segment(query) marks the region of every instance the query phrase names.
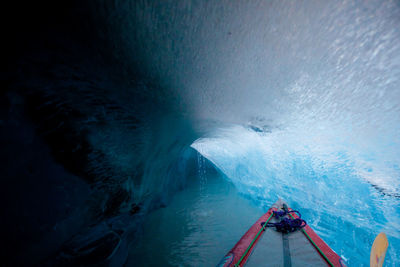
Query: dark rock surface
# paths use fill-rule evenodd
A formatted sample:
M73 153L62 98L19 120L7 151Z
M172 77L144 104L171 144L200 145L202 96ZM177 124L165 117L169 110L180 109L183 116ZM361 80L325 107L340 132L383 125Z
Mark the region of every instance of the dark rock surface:
M140 217L149 210L163 206L171 195L185 185L182 163L177 163L194 138L189 125L177 118L169 107L169 100L155 82L139 77L134 70L135 62L125 62L120 49L111 43L113 36L104 26L109 22L100 20L89 1L45 1L38 3L8 3L3 10L9 15L2 18L3 34L8 37L3 50L5 54L0 78L2 89L0 94L1 196L2 205L1 210L2 262L7 266L57 265L66 266L120 266L124 263L129 245L140 228Z

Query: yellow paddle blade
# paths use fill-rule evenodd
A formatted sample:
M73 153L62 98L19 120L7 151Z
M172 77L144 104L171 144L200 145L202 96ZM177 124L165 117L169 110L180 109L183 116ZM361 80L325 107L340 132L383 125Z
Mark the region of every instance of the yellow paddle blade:
M376 237L372 246L370 257L370 266L373 267L382 267L385 257L388 246L388 241L385 233L382 232Z

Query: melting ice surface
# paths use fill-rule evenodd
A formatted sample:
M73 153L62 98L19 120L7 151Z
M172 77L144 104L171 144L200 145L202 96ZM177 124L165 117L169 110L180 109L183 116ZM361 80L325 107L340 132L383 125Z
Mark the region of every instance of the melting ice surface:
M342 1L338 2L308 1L255 1L220 1L216 4L196 4L190 1L161 4L140 2L134 7L144 15L135 17L135 21L147 29L136 32L137 27L124 23L122 28L126 35L142 41L132 48L132 54L146 54L147 68L156 76L166 80L170 88L176 88L180 102L196 119L216 122L209 132L192 144L193 148L215 165L240 193L253 201L253 205L266 209L281 196L294 208L301 210L303 216L325 241L352 266L367 265L370 248L375 236L381 231L387 232L390 244L387 259L387 266L400 266L400 101L400 33L399 29L400 8L397 1ZM199 233L197 238L206 239L194 216L178 226L193 226L186 234ZM193 201L193 210L206 210L216 204L203 197L202 208ZM199 246L193 239L185 239L187 249ZM245 230L229 229L238 239ZM208 228L206 234L215 235L220 233L216 228ZM166 207L161 218L174 210ZM192 197L189 193L182 201L189 203ZM180 211L190 216L189 206ZM186 261L174 261L179 264L192 265ZM225 246L227 251L233 243ZM138 12L124 12L131 15ZM154 31L155 24L160 30Z

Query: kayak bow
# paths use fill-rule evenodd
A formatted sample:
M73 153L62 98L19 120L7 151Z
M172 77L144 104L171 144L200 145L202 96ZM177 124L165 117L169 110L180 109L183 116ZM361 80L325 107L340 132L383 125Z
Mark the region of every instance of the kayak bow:
M218 265L220 267L244 266L244 264L251 266L258 266L262 265L275 266L332 266L337 267L346 266L340 256L331 249L300 217L300 213L289 208L284 201L278 200L266 213L257 220L235 245L225 256Z

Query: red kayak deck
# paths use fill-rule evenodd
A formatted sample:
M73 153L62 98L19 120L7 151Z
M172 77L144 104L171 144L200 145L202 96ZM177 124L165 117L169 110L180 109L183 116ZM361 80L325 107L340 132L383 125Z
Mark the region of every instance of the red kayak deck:
M244 266L245 264L249 266L269 265L274 266L333 266L337 267L346 266L340 256L336 253L307 225L305 227L294 232L285 234L277 232L274 228L263 228L261 224L265 222L274 222L273 211L282 210L283 204L288 205L279 199L267 212L257 220L254 224L242 237L237 243L225 256L218 265L221 267ZM294 213L290 213L292 218L297 219L298 215ZM289 207L287 211L293 211Z

